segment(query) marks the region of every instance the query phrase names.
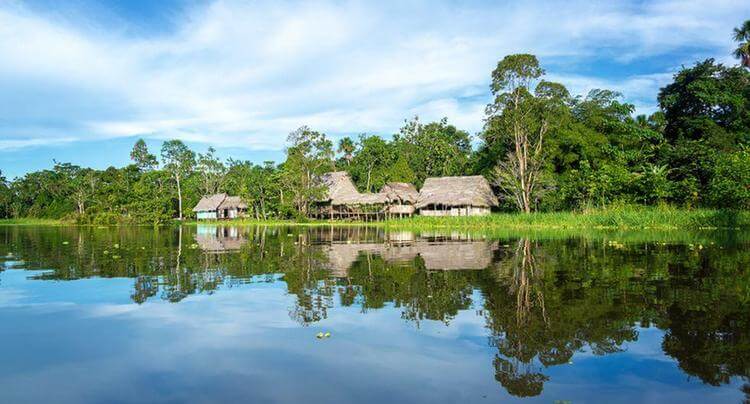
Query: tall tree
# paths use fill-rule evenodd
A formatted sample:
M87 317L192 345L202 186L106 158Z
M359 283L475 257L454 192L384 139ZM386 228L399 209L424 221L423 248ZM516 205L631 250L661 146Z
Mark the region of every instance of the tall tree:
M738 46L733 53L736 58L740 59L741 66L748 68L750 68L750 20L746 20L740 27L734 28L733 35L733 39L738 42Z
M349 166L353 158L353 154L355 149L355 145L353 141L350 137L345 137L339 140L338 147L338 152L342 154L344 159Z
M470 135L465 131L459 129L448 123L447 118L425 124L421 123L418 117L414 117L412 120L406 121L399 133L394 136L393 144L394 154L406 158L409 163L416 178L416 185L420 186L426 178L436 176L453 176L466 174L471 150Z
M215 150L213 147L209 147L206 154L199 154L197 165L197 169L201 178L201 192L203 196L214 194L218 193L221 188L226 176L227 168L215 154Z
M91 169L82 169L77 171L71 181L72 191L72 196L76 204L78 215L84 215L86 212L86 204L94 197L96 190L96 184L97 180L95 171Z
M486 107L487 118L484 136L486 142L498 142L507 152L499 161L495 171L497 184L506 196L512 199L520 210L527 213L531 211L540 188L544 168L545 146L545 137L550 129L551 119L554 113L563 103L568 93L562 85L539 80L545 74L535 56L528 54L508 55L499 62L492 74L491 91L495 97L493 103Z
M183 220L182 193L182 188L181 183L184 178L191 173L195 165L195 153L188 148L181 140L174 140L167 141L162 144L161 153L164 170L170 173L171 177L175 179L178 197L178 216L179 220Z
M10 185L7 180L3 175L2 170L0 170L0 218L7 218L11 216L11 206L13 199L13 195L11 191Z
M393 159L391 148L388 143L380 137L375 135L368 136L363 134L359 139L357 152L351 163L350 170L354 178L366 192L372 192L374 188L379 188L383 186L388 179L387 167L390 167Z
M333 161L333 144L324 134L303 126L288 135L287 141L289 145L287 149L287 158L282 168L283 172L282 178L285 190L291 197L291 202L298 213L306 216L312 203L323 195L324 190L319 177L324 173L330 171L334 168Z
M146 144L143 139L139 139L134 145L130 155L131 160L133 160L137 167L142 171L149 171L154 169L157 167L158 163L156 156L150 153Z
M713 174L716 161L720 154L737 151L740 145L750 144L750 70L740 67L728 67L715 63L713 59L707 59L691 67L685 68L675 74L673 82L661 89L657 98L664 115L664 138L668 144L663 153L663 160L671 169L669 177L676 185L676 202L691 204L705 202L706 190Z

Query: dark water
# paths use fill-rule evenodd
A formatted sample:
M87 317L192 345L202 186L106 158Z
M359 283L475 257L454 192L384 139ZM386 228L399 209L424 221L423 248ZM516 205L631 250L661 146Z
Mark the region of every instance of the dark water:
M743 234L510 234L420 233L348 228L198 227L177 229L121 228L0 227L0 402L108 403L129 402L318 402L323 403L450 402L637 403L691 402L740 403L750 398L750 242Z

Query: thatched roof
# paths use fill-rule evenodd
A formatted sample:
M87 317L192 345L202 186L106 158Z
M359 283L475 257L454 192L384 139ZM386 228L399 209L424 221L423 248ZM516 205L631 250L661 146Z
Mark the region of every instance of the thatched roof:
M343 171L325 173L321 178L322 184L326 187L325 196L318 202L329 202L333 205L351 205L382 204L386 203L385 195L368 193L359 193L348 173Z
M217 210L220 204L227 198L227 194L222 193L220 194L209 195L207 196L203 196L196 206L193 209L194 212L205 211L213 211Z
M227 209L238 208L245 209L247 208L247 204L243 202L239 196L229 196L225 193L221 193L217 194L204 196L193 209L194 212L205 211L215 211L221 209Z
M234 209L232 208L247 209L248 205L242 201L241 197L237 196L227 196L224 200L219 206L219 209Z
M491 188L487 180L482 176L462 176L460 177L435 177L426 179L426 180L419 194L418 200L415 206L418 208L423 208L430 205L459 206L491 207L498 206L498 201Z
M418 200L419 193L416 188L412 184L400 182L389 182L383 186L380 192L382 194L387 198L388 202L410 203L414 203Z

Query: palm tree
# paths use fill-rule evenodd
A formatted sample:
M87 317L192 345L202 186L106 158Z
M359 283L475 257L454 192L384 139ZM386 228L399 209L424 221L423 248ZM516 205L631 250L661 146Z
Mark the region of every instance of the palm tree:
M355 147L354 143L351 138L347 137L343 137L339 142L338 151L343 154L344 159L347 161L347 165L350 164L353 157L353 154Z
M750 69L750 20L746 20L739 28L734 28L734 33L733 37L735 41L739 42L737 49L733 52L735 57L741 60L741 65Z

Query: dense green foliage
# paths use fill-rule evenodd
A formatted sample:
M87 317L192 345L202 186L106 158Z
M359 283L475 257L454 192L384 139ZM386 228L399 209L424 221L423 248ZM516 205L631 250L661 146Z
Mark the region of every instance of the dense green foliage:
M303 219L323 190L317 178L324 172L335 169L348 171L361 191L376 192L388 181L412 182L419 188L427 177L482 174L490 180L500 197L503 210L560 211L599 208L614 204L669 205L691 208L750 209L750 73L744 66L725 66L709 59L681 69L658 94L659 110L649 116L634 116L635 106L621 101L621 94L605 89L592 90L586 95L571 95L563 85L543 80L544 71L534 55L522 54L504 57L491 74L492 101L487 107L484 128L473 145L471 135L444 120L424 124L415 116L390 138L367 134L339 139L336 149L327 135L303 126L289 135L286 160L279 165L269 162L259 165L246 161L221 161L212 149L197 155L178 139L163 143L160 164L141 139L136 143L130 155L134 164L124 167L95 170L58 162L50 169L33 172L9 181L0 174L0 218L64 218L96 223L162 223L175 218L192 217L191 209L202 195L223 192L244 196L254 219ZM746 63L750 23L734 30L739 46L735 55Z

